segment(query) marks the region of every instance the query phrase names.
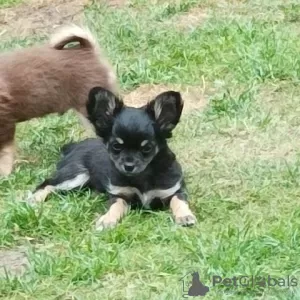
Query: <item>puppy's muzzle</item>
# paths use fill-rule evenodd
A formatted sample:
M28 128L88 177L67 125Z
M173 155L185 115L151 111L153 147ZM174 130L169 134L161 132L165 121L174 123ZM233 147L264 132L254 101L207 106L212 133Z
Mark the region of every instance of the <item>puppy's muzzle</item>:
M134 163L125 163L123 166L125 172L128 173L133 173L136 168L135 167Z

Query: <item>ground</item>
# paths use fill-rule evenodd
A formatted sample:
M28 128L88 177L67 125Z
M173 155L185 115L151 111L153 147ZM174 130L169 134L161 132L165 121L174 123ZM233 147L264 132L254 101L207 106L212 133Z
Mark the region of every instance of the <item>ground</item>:
M0 181L0 278L0 299L182 299L182 284L179 279L193 271L199 272L202 283L211 288L204 299L300 299L300 232L300 185L300 117L300 69L299 48L300 2L293 0L235 1L195 0L161 1L148 0L120 1L104 1L99 4L81 1L30 1L0 0L0 51L40 43L54 27L64 21L85 20L93 29L118 73L121 88L126 102L136 106L144 103L161 91L168 89L181 90L186 103L183 117L170 143L184 169L192 209L200 222L193 228L180 228L174 224L169 212L131 212L116 229L98 233L92 229L96 215L105 211L105 197L88 191L53 195L43 206L32 209L20 200L26 191L31 190L52 171L59 156L59 148L67 142L84 138L82 128L72 112L62 117L55 115L17 125L18 155L14 174ZM213 276L229 277L251 275L275 278L293 276L299 281L296 287L279 286L219 287L212 284Z

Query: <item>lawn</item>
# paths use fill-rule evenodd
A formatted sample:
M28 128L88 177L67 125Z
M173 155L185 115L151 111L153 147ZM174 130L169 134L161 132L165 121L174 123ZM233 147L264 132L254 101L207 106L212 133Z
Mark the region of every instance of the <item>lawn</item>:
M132 211L116 229L97 233L92 229L96 214L105 212L105 197L88 191L74 192L67 195L52 195L49 202L34 209L19 201L25 191L34 189L55 167L60 147L68 141L83 139L83 130L72 111L62 117L54 115L19 125L17 133L18 147L18 160L14 172L10 177L0 180L0 243L2 250L27 251L30 266L19 277L1 275L0 299L94 299L128 299L132 300L151 299L183 299L181 277L194 271L199 271L201 281L211 289L203 299L300 299L300 151L300 2L295 0L234 1L194 0L170 1L137 0L121 7L89 6L85 12L87 22L97 35L109 58L116 68L123 93L127 93L144 84L198 86L202 92L198 97L207 99L207 106L198 110L186 110L170 144L184 169L192 208L199 221L194 228L180 228L174 224L169 212L155 213ZM298 281L297 286L250 287L213 286L212 277L253 276L276 278L294 276ZM0 50L26 46L40 42L39 37L1 42Z
M13 6L17 4L21 3L21 0L0 0L0 8L5 8Z

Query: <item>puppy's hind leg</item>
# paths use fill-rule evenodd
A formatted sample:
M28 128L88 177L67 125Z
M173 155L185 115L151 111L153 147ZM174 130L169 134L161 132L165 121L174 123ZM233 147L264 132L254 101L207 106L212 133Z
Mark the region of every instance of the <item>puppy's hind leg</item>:
M7 126L9 125L3 126L2 127L0 123L0 176L6 176L10 175L13 169L14 161L14 151L15 153L14 141L15 125Z
M11 174L13 170L14 160L14 143L12 140L11 142L4 145L0 151L0 175L3 176L7 176Z
M29 204L34 204L38 203L43 202L47 199L48 195L56 191L67 191L82 187L86 185L90 178L88 172L84 170L80 169L75 166L71 167L72 166L66 166L57 171L53 178L47 179L41 184L37 187L34 193L30 196L28 200Z
M37 190L31 195L28 197L27 202L32 205L43 202L45 201L49 194L55 190L55 187L50 185L46 185L45 187Z

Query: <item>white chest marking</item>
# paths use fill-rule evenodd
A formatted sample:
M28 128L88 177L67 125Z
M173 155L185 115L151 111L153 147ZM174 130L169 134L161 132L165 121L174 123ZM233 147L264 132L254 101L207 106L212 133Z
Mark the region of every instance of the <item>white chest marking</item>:
M149 208L149 206L151 202L154 198L158 198L163 199L171 196L177 192L181 186L181 181L178 181L174 186L168 189L162 190L164 189L158 189L150 190L144 193L141 193L137 188L128 186L126 187L114 186L116 185L109 184L108 189L109 193L113 195L123 195L131 197L129 196L137 195L140 199L144 207Z

